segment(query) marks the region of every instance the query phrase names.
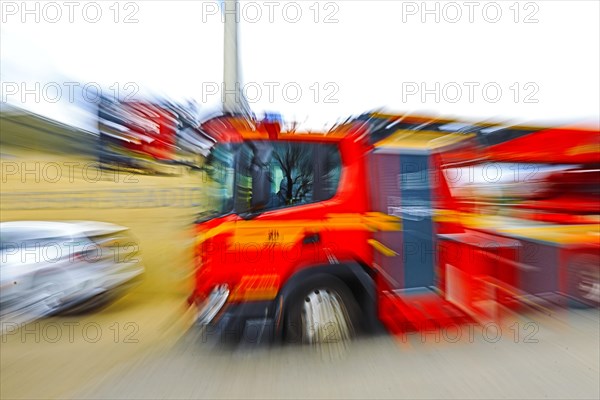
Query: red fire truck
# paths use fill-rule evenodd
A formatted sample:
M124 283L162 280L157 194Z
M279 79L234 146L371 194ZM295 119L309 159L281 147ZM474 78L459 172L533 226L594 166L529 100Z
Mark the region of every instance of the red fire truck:
M184 165L196 168L197 160L212 143L211 139L202 136L197 128L197 122L191 106L185 107L167 101L157 102L131 100L127 101L119 101L103 98L99 105L98 112L99 147L98 146L99 162L106 167L115 164L119 166L130 167L146 171L163 172L169 171L169 166Z
M214 181L209 209L200 214L196 223L196 286L188 301L198 308L198 323L215 338L255 340L280 339L291 342L314 343L349 339L360 333L385 329L393 333L466 321L482 322L492 320L504 310L516 311L525 306L574 305L597 306L600 298L600 135L597 128L549 128L470 123L419 116L368 113L324 133L282 132L278 122L258 122L234 116L221 116L203 123L202 130L216 141L205 165Z

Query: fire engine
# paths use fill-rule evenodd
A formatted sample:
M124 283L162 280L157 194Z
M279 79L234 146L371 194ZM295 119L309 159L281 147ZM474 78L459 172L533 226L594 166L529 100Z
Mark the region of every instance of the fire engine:
M104 167L126 167L149 172L169 173L178 170L169 166L183 165L194 168L202 156L213 143L198 131L196 117L192 105L182 106L169 101L151 101L133 100L121 101L103 97L99 103L98 112L98 153L100 165Z
M304 133L282 130L279 121L254 121L228 114L205 121L200 129L215 140L205 166L215 184L209 188L210 206L196 219L195 288L188 301L198 309L198 324L220 339L275 340L312 344L351 339L360 333L385 330L395 333L469 321L481 323L494 320L504 312L517 312L524 307L597 306L600 300L600 136L598 128L509 126L497 123L471 123L423 116L368 113L348 121L324 133Z

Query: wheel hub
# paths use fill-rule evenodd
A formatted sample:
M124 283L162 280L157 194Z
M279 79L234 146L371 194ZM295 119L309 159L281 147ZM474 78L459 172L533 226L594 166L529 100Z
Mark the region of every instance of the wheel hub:
M341 297L335 290L324 288L319 288L308 293L304 299L302 311L302 321L303 339L310 344L340 342L350 340L353 332L353 328L345 306Z

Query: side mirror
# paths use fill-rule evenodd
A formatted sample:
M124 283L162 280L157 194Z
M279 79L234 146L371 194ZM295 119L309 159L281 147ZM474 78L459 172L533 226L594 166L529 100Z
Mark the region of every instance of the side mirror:
M271 186L270 179L270 172L268 166L261 167L257 165L253 165L251 170L252 186L251 207L253 210L257 210L265 208L269 202L270 198L270 190Z

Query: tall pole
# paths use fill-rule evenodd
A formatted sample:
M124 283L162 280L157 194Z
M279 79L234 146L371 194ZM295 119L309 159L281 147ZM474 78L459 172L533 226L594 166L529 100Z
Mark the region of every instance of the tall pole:
M248 110L242 95L239 66L238 41L239 6L237 0L224 0L222 13L224 13L224 59L223 92L223 111L227 113L243 113Z

